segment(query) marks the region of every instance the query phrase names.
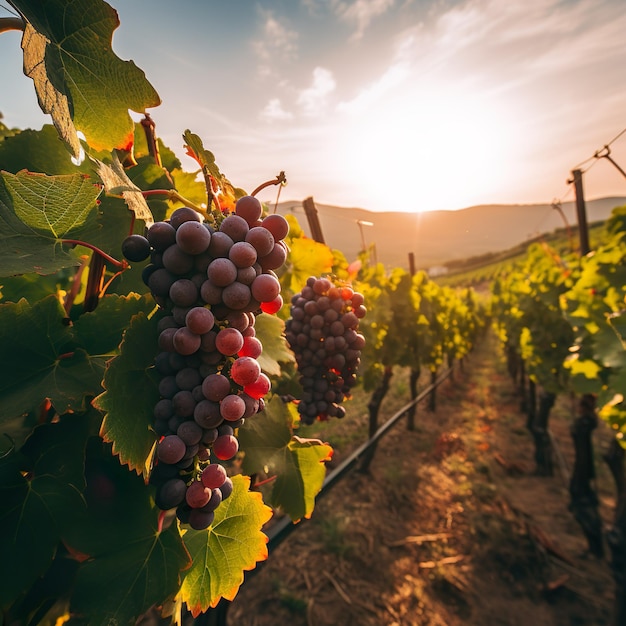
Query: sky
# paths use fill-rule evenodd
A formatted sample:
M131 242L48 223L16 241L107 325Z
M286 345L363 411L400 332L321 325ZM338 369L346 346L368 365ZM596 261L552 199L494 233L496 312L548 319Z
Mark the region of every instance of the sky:
M593 158L608 143L611 157L626 170L626 106L626 6L623 0L255 0L110 0L122 23L113 35L113 50L123 59L133 59L161 96L162 104L150 111L157 133L191 171L195 166L184 154L182 134L186 128L199 135L230 182L249 191L285 170L288 182L279 199L298 201L310 196L318 203L383 211L455 210L479 204L545 203L574 200L573 188L567 182L573 168L583 169L585 197L626 196L626 178L606 159ZM0 33L0 111L9 127L39 128L50 120L38 109L31 81L23 76L19 32ZM263 201L275 202L278 189L273 187L259 195ZM0 17L9 16L7 0L0 0Z

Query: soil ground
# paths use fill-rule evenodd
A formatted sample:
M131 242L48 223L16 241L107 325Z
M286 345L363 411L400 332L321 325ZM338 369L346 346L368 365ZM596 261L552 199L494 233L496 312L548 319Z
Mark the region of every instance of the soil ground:
M419 405L414 432L400 422L380 443L368 474L352 471L319 501L312 516L271 553L269 559L244 584L228 611L228 624L240 626L531 626L601 626L609 624L614 587L607 557L602 561L588 555L586 539L568 509L567 473L573 457L569 428L574 411L571 399L560 397L551 415L550 424L560 463L552 478L534 475L533 446L512 380L508 377L495 338L488 336L452 377L437 389L435 412ZM348 405L348 417L327 426L317 425L304 435L324 438L337 448L332 466L363 440L367 419L365 404L361 409ZM599 459L611 435L603 425L594 434L601 513L608 526L614 503L610 474ZM393 387L382 406L381 419L390 416L409 399L406 371L395 373Z

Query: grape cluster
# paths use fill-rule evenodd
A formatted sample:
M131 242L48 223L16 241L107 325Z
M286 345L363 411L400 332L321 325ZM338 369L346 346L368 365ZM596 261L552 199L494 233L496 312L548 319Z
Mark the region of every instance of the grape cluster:
M328 278L310 277L301 292L293 297L291 302L290 317L286 325L286 339L295 355L303 391L298 407L301 419L309 425L317 418L324 420L330 417L344 417L345 409L341 404L356 383L361 352L365 345L365 339L358 331L359 320L366 315L363 295L348 287L335 286Z
M237 428L264 408L264 397L270 390L270 379L262 372L258 360L263 348L255 332L255 315L261 311L275 313L283 304L280 284L274 271L286 261L287 249L283 241L288 232L288 222L278 214L262 217L262 204L253 196L245 196L236 203L235 212L224 216L217 229L205 223L199 213L187 207L176 209L167 221L154 223L145 236L131 235L122 244L123 255L131 261L151 260L143 271L143 279L165 315L158 321L159 347L154 366L160 377L159 388L160 398L155 406L153 427L159 438L150 480L156 488L155 504L163 510L176 509L179 520L198 530L206 528L212 523L217 506L232 493L232 482L220 461L228 461L238 453Z

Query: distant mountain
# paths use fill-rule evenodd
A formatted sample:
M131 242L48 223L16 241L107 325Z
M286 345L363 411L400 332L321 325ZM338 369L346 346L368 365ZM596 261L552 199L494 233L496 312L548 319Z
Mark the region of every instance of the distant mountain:
M331 247L342 251L349 261L354 260L365 242L367 246L374 244L378 261L390 267L409 267L409 252L414 252L416 267L425 268L487 253L503 251L539 234L547 233L565 225L562 216L548 204L506 205L480 205L454 211L436 211L419 213L397 212L373 212L358 208L347 208L315 203L325 243ZM586 201L587 223L605 220L616 206L626 205L626 197L610 197ZM280 202L276 212L283 214L293 213L309 237L311 233L301 201ZM575 203L570 202L562 204L562 210L569 225L577 237L577 221Z

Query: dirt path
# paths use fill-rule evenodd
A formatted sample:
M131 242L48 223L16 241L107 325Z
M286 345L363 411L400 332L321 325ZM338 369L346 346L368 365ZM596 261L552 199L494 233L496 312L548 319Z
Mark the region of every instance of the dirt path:
M268 562L244 586L228 611L228 624L246 626L282 625L297 626L599 626L608 624L613 587L607 562L585 557L585 540L567 508L568 492L562 475L546 478L533 476L532 445L512 386L497 355L496 342L490 338L470 357L463 370L439 388L435 414L420 406L414 433L398 425L380 444L368 476L353 471L319 502L311 520L306 522L270 555ZM571 464L571 449L567 427L571 408L565 399L555 409L551 427L564 461ZM599 485L605 519L610 519L612 505L608 473L599 468ZM342 428L349 429L363 424L364 416L357 416L352 426L347 418ZM340 430L334 435L344 442L351 438ZM399 374L396 392L407 387Z

